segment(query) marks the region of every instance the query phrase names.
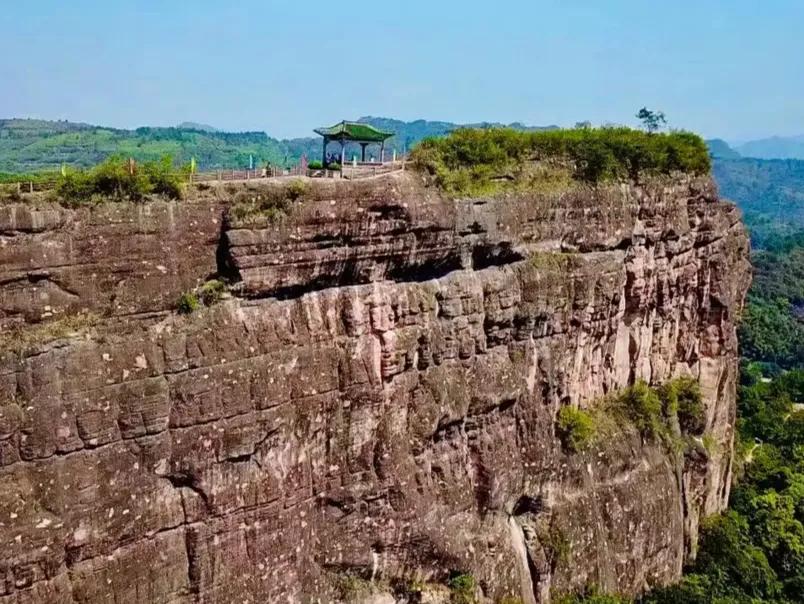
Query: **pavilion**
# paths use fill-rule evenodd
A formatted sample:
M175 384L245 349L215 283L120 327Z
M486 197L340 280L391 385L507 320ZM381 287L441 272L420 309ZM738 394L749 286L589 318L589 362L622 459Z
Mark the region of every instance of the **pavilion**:
M327 166L327 147L330 142L338 141L341 145L341 163L343 167L345 160L345 143L353 142L361 145L361 162L366 163L366 149L369 144L380 144L380 164L384 159L384 151L385 141L392 137L394 133L380 130L368 124L355 122L343 121L331 127L314 129L314 132L323 137L323 144L322 165Z

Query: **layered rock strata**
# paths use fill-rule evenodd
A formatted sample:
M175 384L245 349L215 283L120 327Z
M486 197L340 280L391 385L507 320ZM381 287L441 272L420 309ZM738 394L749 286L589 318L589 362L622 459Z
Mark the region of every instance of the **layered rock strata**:
M372 592L405 601L405 583L444 584L452 571L474 575L480 598L548 602L551 592L594 586L630 594L675 579L696 545L699 519L723 509L729 495L737 370L736 318L749 280L748 243L736 208L719 199L711 180L687 178L468 200L448 200L407 172L361 183L313 183L280 221L259 218L240 224L230 216L231 196L260 196L257 184L174 203L106 204L91 208L13 205L0 208L0 325L21 334L46 333L65 316L91 312L96 320L78 333L13 349L7 337L0 372L0 603L162 603L325 602L349 599L343 578L359 578ZM682 455L626 426L585 453L567 454L556 437L555 420L561 406L594 407L603 397L641 379L658 385L677 375L694 375L704 393L707 433L715 444L706 455ZM185 317L173 311L180 294L216 275L232 282L232 297Z

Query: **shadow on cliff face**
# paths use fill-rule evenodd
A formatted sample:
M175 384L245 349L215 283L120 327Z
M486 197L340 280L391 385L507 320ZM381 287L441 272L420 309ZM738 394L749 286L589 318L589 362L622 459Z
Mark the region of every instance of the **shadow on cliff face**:
M224 213L222 217L218 243L215 253L217 272L213 277L221 278L231 283L236 283L242 280L239 271L233 261L227 232L229 228L229 221L228 214Z

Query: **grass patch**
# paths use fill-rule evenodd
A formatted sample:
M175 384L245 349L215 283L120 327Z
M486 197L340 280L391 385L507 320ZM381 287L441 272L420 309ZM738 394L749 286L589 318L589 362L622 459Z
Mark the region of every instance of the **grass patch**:
M198 296L193 292L185 292L180 297L177 303L177 311L181 314L191 314L200 308L200 302Z
M37 346L53 341L64 338L77 336L86 331L98 323L99 319L97 315L90 313L81 313L62 317L52 321L33 325L15 326L7 329L0 336L0 353L9 352L20 355Z
M350 572L337 575L335 586L341 601L348 602L354 602L363 600L375 594L391 592L391 588L388 582L384 580L372 581Z
M561 252L532 252L528 259L529 263L535 268L548 271L565 271L569 270L571 264L579 255L575 253Z
M228 288L225 282L217 279L213 279L208 281L191 291L183 293L177 302L176 309L179 314L191 314L203 307L210 307L224 299L228 292Z
M234 202L229 211L229 219L233 226L250 226L262 223L272 224L283 220L289 213L294 203L302 201L309 191L305 182L301 180L295 180L285 185L274 185L257 190L243 191L235 195Z
M539 542L545 551L548 562L553 570L560 564L568 564L572 551L571 544L564 531L558 526L551 521L549 525L537 527L537 534Z
M19 186L16 184L6 184L0 183L0 202L11 203L21 202L24 199Z
M205 282L198 290L198 297L205 306L211 306L222 300L227 292L227 286L223 281L216 279Z
M566 186L574 180L590 183L628 179L637 180L644 175L659 175L680 172L699 175L710 173L711 164L707 146L699 136L688 132L652 133L626 128L585 128L530 132L524 132L506 128L475 129L463 128L454 131L445 137L425 139L411 152L414 166L432 177L437 185L448 193L458 195L473 195L510 189Z

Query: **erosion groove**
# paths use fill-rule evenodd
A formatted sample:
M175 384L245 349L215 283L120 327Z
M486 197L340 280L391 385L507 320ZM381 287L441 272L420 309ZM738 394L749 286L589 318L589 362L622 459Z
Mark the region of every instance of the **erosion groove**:
M553 194L524 192L476 201L446 199L409 172L364 183L324 182L276 221L235 227L225 218L232 196L149 204L106 203L90 207L11 206L0 209L0 233L15 233L0 246L0 327L27 333L55 333L40 327L81 312L101 317L90 330L25 340L26 347L0 352L0 576L0 604L125 602L142 603L221 603L348 600L344 584L367 581L374 595L403 598L396 586L416 582L443 599L451 572L472 575L487 599L546 604L551 594L590 586L630 594L674 580L695 550L699 518L721 510L728 499L738 362L734 324L748 281L748 244L735 207L720 200L710 179L678 176L639 184L579 186ZM625 424L581 454L565 452L554 426L562 405L592 408L607 395L641 379L657 386L678 375L691 375L701 384L706 433L717 445L706 458L689 460ZM233 295L185 316L175 312L178 298L212 277L225 278Z

